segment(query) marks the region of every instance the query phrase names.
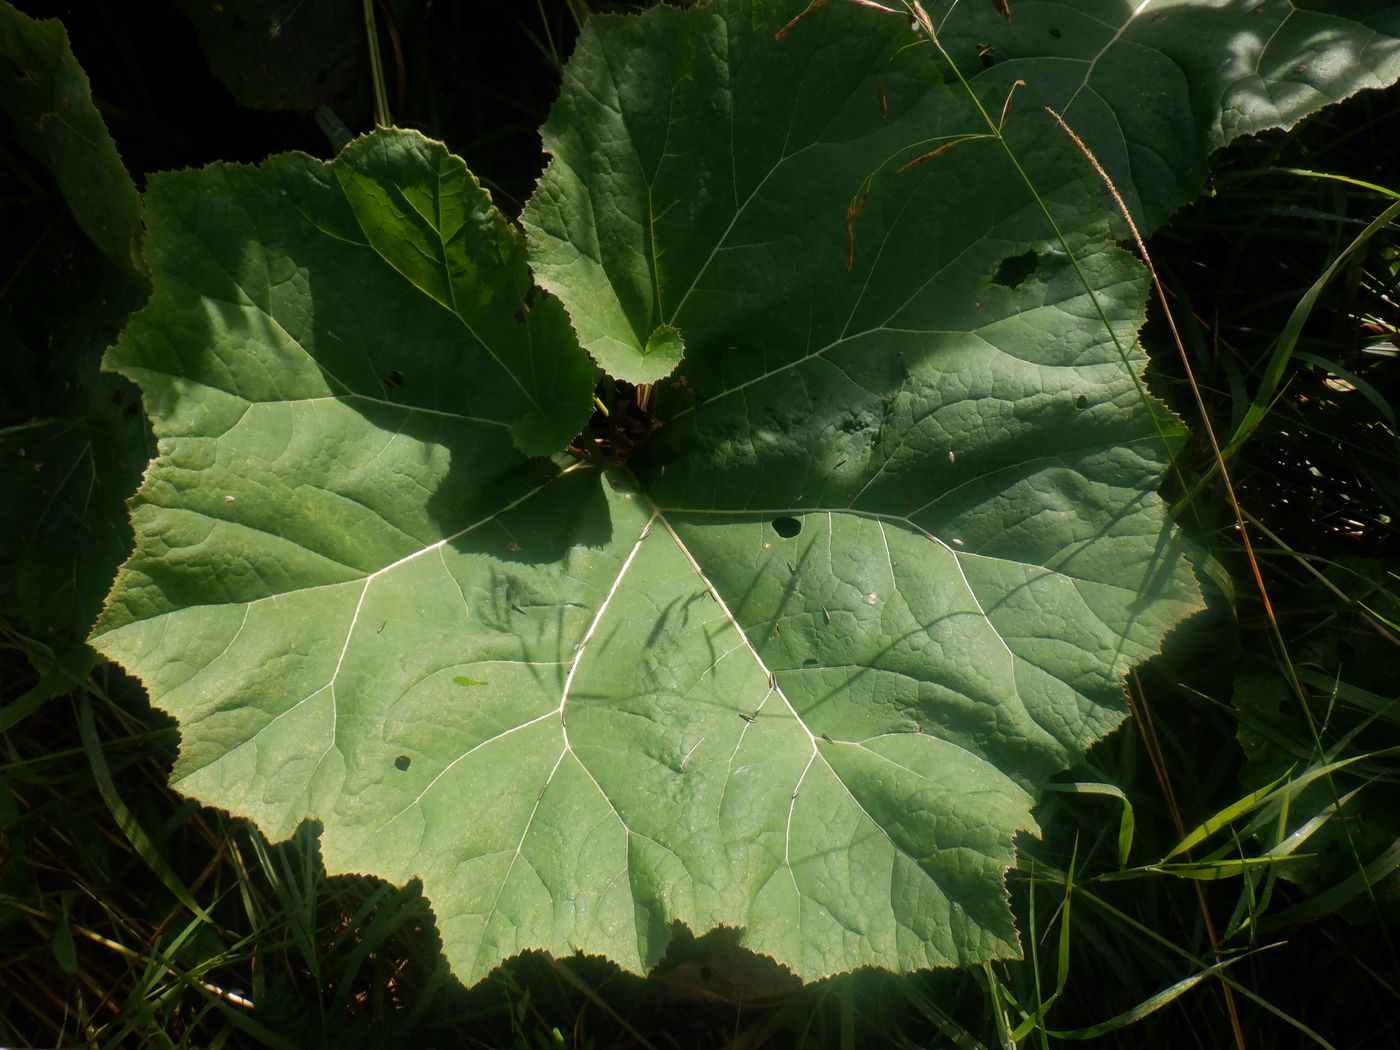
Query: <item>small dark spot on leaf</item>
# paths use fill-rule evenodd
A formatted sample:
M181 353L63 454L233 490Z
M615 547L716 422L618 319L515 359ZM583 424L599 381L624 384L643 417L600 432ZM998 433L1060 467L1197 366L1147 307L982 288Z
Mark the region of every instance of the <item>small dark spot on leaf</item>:
M804 658L803 663L804 666L813 666L817 664L818 660L813 657L807 657L809 658Z
M121 405L124 399L124 390L118 389L113 391L111 398L111 402L115 405Z
M390 372L385 378L386 384L395 388L403 386L405 381L403 374L397 369Z
M411 760L408 756L400 755L395 758L394 763L395 768L399 771L407 771L411 764Z
M706 965L700 968L700 975L703 980L710 981L713 976L713 972L710 966Z
M775 532L783 538L792 538L798 535L803 527L801 521L791 516L781 516L772 520L771 524Z
M1012 289L1016 288L1036 271L1038 264L1038 256L1032 249L1020 254L1004 258L998 265L992 279L995 284Z
M1086 396L1080 395L1075 400L1075 406L1077 410L1082 411L1086 410L1088 407L1088 400Z
M329 72L325 70L322 70L317 73L315 80L317 86L324 86L329 79Z
M1054 38L1058 39L1062 37L1062 32L1057 28L1053 27L1049 29L1049 34Z

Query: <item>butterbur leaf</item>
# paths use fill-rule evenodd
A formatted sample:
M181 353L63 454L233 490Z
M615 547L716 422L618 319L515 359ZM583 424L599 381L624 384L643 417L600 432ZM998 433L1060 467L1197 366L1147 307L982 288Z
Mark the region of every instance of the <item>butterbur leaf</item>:
M714 223L731 204L715 195L708 183L719 177L729 151L729 136L718 133L725 115L708 80L694 81L696 71L714 71L716 37L682 28L692 16L661 7L642 19L611 20L609 33L574 54L564 71L565 89L543 129L546 147L555 158L526 206L522 221L532 240L532 267L539 285L555 293L570 292L567 305L581 343L608 374L631 383L652 383L671 373L680 359L678 337L670 353L653 353L654 332L670 328L674 306L699 262L676 249L682 230ZM628 57L663 38L665 51L634 62ZM670 122L668 114L683 112L685 118ZM692 176L702 174L698 194Z
M576 433L590 412L592 370L573 344L559 306L546 299L530 307L522 238L505 221L459 159L415 133L388 132L356 141L329 166L299 153L276 157L257 169L232 165L155 177L147 200L164 210L150 221L150 257L184 280L164 286L152 307L137 317L109 358L109 366L141 381L154 416L189 414L166 425L187 433L234 424L257 404L273 401L291 406L316 398L448 427L469 416L469 425L511 435L531 455L557 451Z
M1091 166L1041 109L1031 81L995 135L1002 96L967 91L910 40L906 24L851 4L821 7L774 42L803 4L721 2L588 22L545 136L553 160L525 214L534 271L619 392L634 384L646 425L599 459L528 456L509 434L527 417L542 363L570 376L577 347L517 339L520 289L487 263L516 243L496 227L468 224L444 257L436 173L461 171L442 149L401 133L369 136L329 168L298 157L157 179L149 197L156 297L114 350L112 363L143 385L162 448L133 507L138 546L109 598L94 644L137 674L183 727L176 786L284 837L306 818L320 821L326 869L423 882L455 973L470 984L522 949L602 954L637 972L657 963L678 920L698 933L723 925L806 981L865 965L898 969L973 964L1020 951L1003 879L1043 784L1123 720L1122 677L1200 604L1197 586L1156 488L1180 424L1140 387L1144 280ZM900 175L896 165L956 136L960 147Z
M684 351L683 341L678 330L671 325L660 325L648 337L643 353L659 378L670 373L680 361Z

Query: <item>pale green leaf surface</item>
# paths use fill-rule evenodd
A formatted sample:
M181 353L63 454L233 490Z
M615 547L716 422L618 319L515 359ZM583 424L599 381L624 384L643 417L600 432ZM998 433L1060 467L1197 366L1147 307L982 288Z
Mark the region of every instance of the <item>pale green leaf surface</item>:
M623 468L521 455L506 427L531 416L522 360L544 342L502 344L523 291L485 261L515 255L505 232L457 219L475 208L429 186L458 163L412 135L380 133L356 143L330 168L298 156L157 179L149 200L156 299L127 331L111 362L143 385L162 446L133 509L138 547L114 589L94 644L135 672L181 724L180 790L255 819L274 838L319 819L327 869L424 881L455 973L471 983L523 948L600 953L635 971L654 966L677 919L699 932L724 924L807 980L869 964L901 969L968 964L1019 952L1002 879L1044 781L1123 720L1122 680L1200 600L1156 489L1177 424L1136 386L1145 279L1123 250L1093 171L1048 120L1012 116L1006 142L970 141L905 174L878 177L855 225L854 269L848 271L842 218L868 174L932 136L978 132L979 111L936 77L902 24L832 4L778 45L772 35L801 4L719 4L589 22L547 134L555 159L527 212L540 282L559 295L584 345L615 377L647 382L645 346L668 324L684 338L684 355L656 391L659 429ZM585 357L571 341L544 358L561 374Z

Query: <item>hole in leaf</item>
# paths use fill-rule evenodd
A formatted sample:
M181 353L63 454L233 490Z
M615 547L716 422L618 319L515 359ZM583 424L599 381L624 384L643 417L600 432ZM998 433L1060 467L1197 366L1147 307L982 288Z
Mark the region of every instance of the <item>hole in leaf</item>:
M395 758L394 763L395 768L400 771L407 771L411 764L411 760L408 756L400 755Z
M1004 258L998 265L992 279L995 284L1011 289L1015 289L1034 273L1038 265L1038 256L1032 249L1021 254Z
M1062 37L1062 32L1057 28L1053 27L1049 29L1049 34L1054 38L1058 39Z
M397 369L390 372L385 378L386 384L395 388L403 386L405 382L404 375Z
M798 535L802 528L802 523L796 518L789 516L781 516L772 520L771 524L775 532L783 538L792 538Z
M1086 396L1080 395L1075 400L1075 406L1077 410L1082 411L1086 410L1088 407L1088 400Z

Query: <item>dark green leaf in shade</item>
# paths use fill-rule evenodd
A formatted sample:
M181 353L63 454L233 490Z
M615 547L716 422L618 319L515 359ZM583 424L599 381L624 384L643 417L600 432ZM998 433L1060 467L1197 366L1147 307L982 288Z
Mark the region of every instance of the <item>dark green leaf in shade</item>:
M130 552L132 537L125 501L135 490L153 449L138 390L122 377L99 372L102 354L146 295L137 279L113 269L67 220L54 220L49 209L20 205L3 211L11 239L3 256L12 279L7 293L13 307L0 311L0 467L0 615L29 641L28 654L46 675L45 695L61 693L86 672L95 658L85 641L119 565ZM19 211L32 211L33 223Z
M240 104L254 109L310 112L321 106L343 109L359 78L368 80L365 40L366 28L362 4L351 0L320 2L313 0L178 0L177 6L194 25L210 68ZM398 1L385 5L376 4L391 20L415 4Z
M17 138L30 153L50 167L79 226L109 259L126 272L138 275L145 271L140 252L141 200L103 120L94 105L88 79L72 54L65 29L57 20L34 20L16 10L5 0L0 0L0 105L14 123Z

